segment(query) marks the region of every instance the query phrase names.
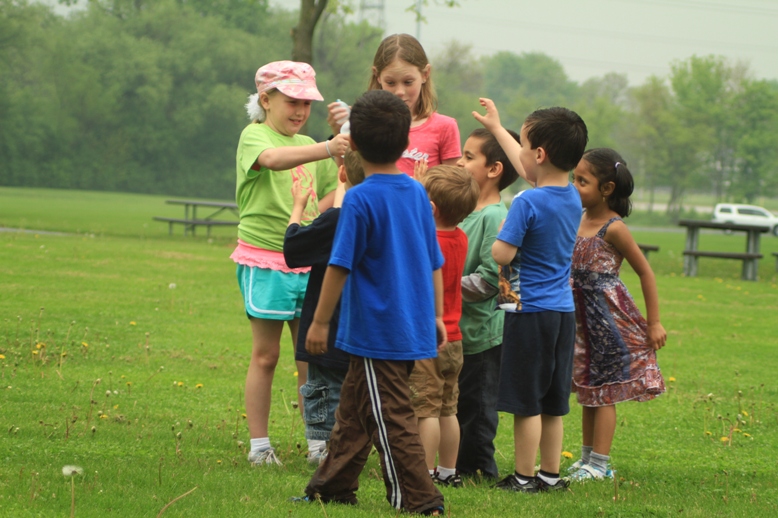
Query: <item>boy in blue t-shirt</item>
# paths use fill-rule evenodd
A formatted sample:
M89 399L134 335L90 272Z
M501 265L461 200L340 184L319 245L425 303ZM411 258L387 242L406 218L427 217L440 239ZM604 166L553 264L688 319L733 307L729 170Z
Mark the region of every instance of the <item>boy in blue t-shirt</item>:
M425 456L410 399L408 379L416 360L437 357L437 347L446 341L443 313L442 256L437 241L432 211L423 185L397 169L395 163L407 146L411 115L403 101L387 91L373 90L366 93L353 104L350 117L352 147L361 153L365 181L346 192L329 263L322 286L320 299L307 335L306 350L312 354L326 353L329 322L339 296L341 300L341 314L335 346L351 355L349 369L344 380L328 455L313 476L305 490L305 500L357 504L358 479L373 445L379 453L388 500L397 510L427 515L443 515L443 496L434 485L426 469Z
M570 482L559 477L563 435L562 417L569 412L575 330L574 302L569 282L572 257L582 210L579 194L569 180L569 173L581 160L588 138L586 124L576 113L564 108L540 109L529 115L522 126L519 143L501 126L498 112L490 99L480 99L487 115L476 114L476 119L492 132L521 176L535 187L514 199L503 226L492 248L493 259L500 265L509 265L520 251L521 302L515 311L506 311L503 338L503 351L497 409L514 414L515 472L496 484L499 489L530 493L566 489ZM535 475L535 460L539 447L541 456L540 471Z

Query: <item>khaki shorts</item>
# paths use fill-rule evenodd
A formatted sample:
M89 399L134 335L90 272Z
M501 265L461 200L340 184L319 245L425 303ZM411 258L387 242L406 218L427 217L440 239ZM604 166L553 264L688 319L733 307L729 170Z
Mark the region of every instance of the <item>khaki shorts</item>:
M429 418L446 417L456 415L459 392L458 379L463 363L462 341L455 341L447 343L436 359L417 360L409 380L413 408L417 418Z

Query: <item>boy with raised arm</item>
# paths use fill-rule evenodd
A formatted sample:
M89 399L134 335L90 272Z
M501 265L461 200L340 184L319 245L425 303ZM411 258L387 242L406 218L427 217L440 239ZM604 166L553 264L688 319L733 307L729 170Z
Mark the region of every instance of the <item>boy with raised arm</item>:
M366 181L346 192L329 264L322 287L321 295L306 341L306 349L311 355L326 352L329 321L342 291L341 314L336 346L350 355L349 369L341 390L341 398L327 456L306 487L304 500L357 504L358 479L373 445L378 450L388 502L399 511L436 516L443 514L443 497L430 479L425 463L425 455L411 405L408 378L416 360L436 357L438 345L445 345L446 335L443 314L442 256L436 239L435 226L428 198L421 184L400 171L395 163L407 146L411 118L409 109L401 99L386 91L373 89L354 102L350 117L352 149L360 152Z
M506 311L498 403L497 410L512 413L514 418L515 472L499 482L497 488L528 493L567 489L569 482L558 477L563 437L562 417L569 412L575 327L574 303L569 279L573 252L582 211L580 198L568 175L582 157L588 138L586 124L576 113L564 108L553 108L538 110L529 115L522 126L519 143L501 126L498 112L490 99L481 99L486 115L474 114L476 119L492 132L521 176L536 187L514 200L492 250L494 259L500 265L511 264L520 249L521 305L514 311ZM540 448L540 471L535 475L535 460Z

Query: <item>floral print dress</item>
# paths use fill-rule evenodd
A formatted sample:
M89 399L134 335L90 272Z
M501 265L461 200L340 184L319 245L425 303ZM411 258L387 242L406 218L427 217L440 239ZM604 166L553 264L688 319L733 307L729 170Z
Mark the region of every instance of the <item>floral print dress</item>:
M573 255L571 280L576 308L576 335L573 374L573 388L581 405L589 407L605 406L628 400L645 401L652 399L665 391L665 385L656 360L656 353L648 344L646 322L619 276L623 256L603 238L610 224L621 219L616 217L609 220L594 237L577 237Z

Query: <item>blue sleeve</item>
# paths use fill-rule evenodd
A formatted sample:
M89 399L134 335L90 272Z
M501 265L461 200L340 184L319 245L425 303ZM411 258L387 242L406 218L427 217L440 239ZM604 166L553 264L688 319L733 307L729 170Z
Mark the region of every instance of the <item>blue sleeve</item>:
M511 245L521 248L525 236L527 232L533 225L535 218L535 212L528 200L529 196L525 195L514 199L509 210L502 229L497 236L497 239L505 242Z
M360 201L350 189L344 198L329 263L330 265L339 266L351 271L354 265L359 264L366 249L368 232L366 220L360 209Z

